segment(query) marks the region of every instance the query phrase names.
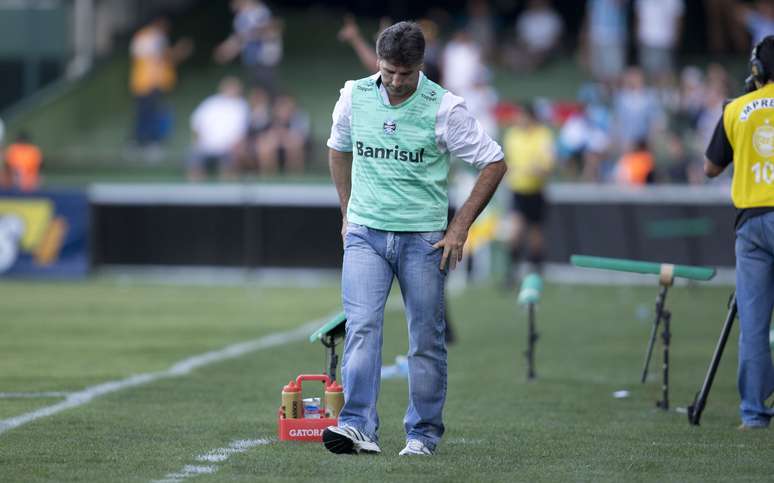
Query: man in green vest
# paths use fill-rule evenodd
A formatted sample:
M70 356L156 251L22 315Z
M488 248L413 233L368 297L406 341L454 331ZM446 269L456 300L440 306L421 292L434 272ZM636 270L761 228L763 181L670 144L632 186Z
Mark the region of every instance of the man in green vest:
M348 323L342 365L345 400L337 425L325 429L323 438L326 448L335 453L379 453L378 439L379 419L376 409L380 386L382 331L385 304L395 276L398 280L405 306L409 335L409 403L404 420L406 444L400 455L432 455L444 432L442 417L447 381L443 287L447 271L454 268L461 258L470 226L489 201L506 170L501 147L487 135L460 98L425 77L422 70L425 42L420 28L414 22L400 22L384 30L377 39L378 74L346 83L334 109L331 135L328 141L330 171L341 201L344 253L342 276L342 300ZM447 226L448 201L447 182L451 155L478 167L480 175L468 199Z

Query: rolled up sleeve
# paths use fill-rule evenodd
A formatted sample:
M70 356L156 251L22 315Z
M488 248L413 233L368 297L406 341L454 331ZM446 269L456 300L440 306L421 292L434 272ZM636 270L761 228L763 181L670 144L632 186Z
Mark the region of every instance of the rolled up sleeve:
M330 136L326 143L329 148L342 152L352 152L351 125L351 117L352 111L351 100L351 96L353 85L353 81L347 81L340 92L340 96L334 108L332 116L332 124Z
M453 104L448 114L442 141L449 153L465 162L471 164L481 171L487 164L503 160L504 156L501 146L490 138L482 126L467 108L464 102Z

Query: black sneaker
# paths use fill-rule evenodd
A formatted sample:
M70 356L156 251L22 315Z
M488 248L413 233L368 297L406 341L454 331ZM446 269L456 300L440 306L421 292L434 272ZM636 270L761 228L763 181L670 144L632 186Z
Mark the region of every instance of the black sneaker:
M345 426L341 427L335 426L330 426L324 430L322 437L325 447L334 454L355 454L362 453L377 454L381 452L379 446L367 436L360 431L350 426Z

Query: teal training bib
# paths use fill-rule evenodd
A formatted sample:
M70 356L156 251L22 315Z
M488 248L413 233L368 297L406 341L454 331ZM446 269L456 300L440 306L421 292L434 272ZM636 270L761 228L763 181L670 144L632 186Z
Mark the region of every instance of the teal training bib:
M449 167L449 156L438 149L435 136L436 116L445 90L424 76L417 90L407 101L395 106L385 104L375 80L367 78L356 81L352 91L352 123L351 127L353 151L352 188L347 214L348 221L384 231L418 232L442 230L446 228L448 205L447 183Z

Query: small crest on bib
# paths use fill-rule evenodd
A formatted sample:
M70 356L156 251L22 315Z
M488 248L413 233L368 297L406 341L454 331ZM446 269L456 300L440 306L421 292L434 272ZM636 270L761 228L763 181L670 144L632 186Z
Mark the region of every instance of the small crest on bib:
M388 119L384 121L383 128L385 134L391 135L395 134L397 127L395 120L391 119Z

